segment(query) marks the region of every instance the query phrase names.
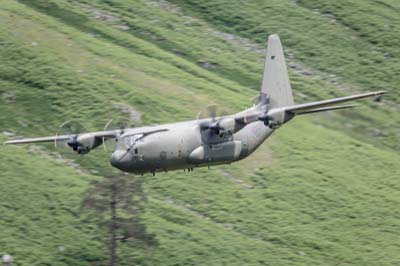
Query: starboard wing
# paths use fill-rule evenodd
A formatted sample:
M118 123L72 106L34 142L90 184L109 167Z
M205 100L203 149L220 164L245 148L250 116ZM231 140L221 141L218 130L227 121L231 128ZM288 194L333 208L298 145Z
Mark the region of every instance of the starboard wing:
M334 110L355 107L350 105L342 106L333 106L333 105L341 103L355 100L370 97L377 97L384 94L386 91L375 91L377 92L372 92L349 96L320 101L308 103L289 106L283 107L284 111L295 114L301 114L318 112Z

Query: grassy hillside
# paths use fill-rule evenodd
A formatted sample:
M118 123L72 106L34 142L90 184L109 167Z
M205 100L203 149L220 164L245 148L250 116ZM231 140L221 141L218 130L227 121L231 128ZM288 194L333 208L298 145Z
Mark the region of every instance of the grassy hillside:
M53 135L61 123L70 119L81 122L89 130L101 130L110 118L129 115L127 109L143 114L139 125L191 119L207 104L216 103L233 112L250 105L260 86L263 63L264 43L268 33L279 32L286 49L296 101L301 102L382 88L391 92L383 103L364 102L359 109L299 118L281 129L252 156L236 164L196 170L192 173L176 172L144 177L148 202L144 219L148 232L155 235L156 245L121 245L118 265L397 265L399 260L397 232L400 228L399 195L400 157L397 77L400 67L397 44L399 32L396 12L399 4L390 0L331 4L318 1L253 1L243 4L239 1L122 1L52 0L24 1L3 0L0 10L0 130L20 136ZM108 154L100 148L74 162L60 158L50 144L40 149L36 146L0 147L0 190L0 252L12 253L17 265L105 265L107 260L107 248L100 242L105 233L80 213L79 207L90 181L100 179L112 170L108 163ZM8 139L3 133L0 142Z

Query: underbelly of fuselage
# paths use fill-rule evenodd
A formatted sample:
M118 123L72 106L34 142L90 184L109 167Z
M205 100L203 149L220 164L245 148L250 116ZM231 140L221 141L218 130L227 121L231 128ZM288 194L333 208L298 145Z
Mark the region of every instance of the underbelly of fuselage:
M239 160L233 158L229 160L217 160L210 158L205 159L201 161L194 162L190 162L190 158L174 159L170 159L158 160L158 161L153 158L146 159L144 158L134 158L127 164L123 167L119 167L122 171L140 174L158 172L165 172L174 170L185 169L194 169L192 168L211 166L229 163Z

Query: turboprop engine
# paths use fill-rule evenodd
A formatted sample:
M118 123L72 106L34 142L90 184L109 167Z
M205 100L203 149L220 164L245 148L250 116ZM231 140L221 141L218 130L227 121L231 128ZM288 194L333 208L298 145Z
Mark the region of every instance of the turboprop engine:
M230 134L235 133L235 125L236 123L234 118L225 118L218 122L219 132L225 134Z
M263 121L265 125L275 129L276 128L280 127L280 126L294 117L293 113L286 112L284 109L280 108L276 108L269 111L264 115L257 118L261 121Z
M233 116L227 116L225 111L220 109L217 105L208 105L204 110L200 111L197 117L200 127L201 131L208 131L212 135L230 135L236 132L236 122Z
M89 133L85 133L85 134L76 135L71 137L69 141L68 139L67 145L69 146L75 151L80 154L85 154L89 152L91 150L97 147L103 143L103 140L100 138L98 138Z

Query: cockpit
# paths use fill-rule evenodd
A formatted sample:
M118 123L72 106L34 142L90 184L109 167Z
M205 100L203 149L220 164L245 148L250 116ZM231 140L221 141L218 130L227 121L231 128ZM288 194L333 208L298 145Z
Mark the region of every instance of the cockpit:
M144 134L136 134L134 135L130 135L123 138L123 145L128 149L132 149L135 145L137 143L141 141L142 141Z
M141 154L139 154L137 145L135 148L136 143L137 144L143 140L144 134L137 134L133 135L129 135L121 138L116 147L110 159L111 164L116 167L122 170L128 170L131 165L131 161L136 158L140 158Z

